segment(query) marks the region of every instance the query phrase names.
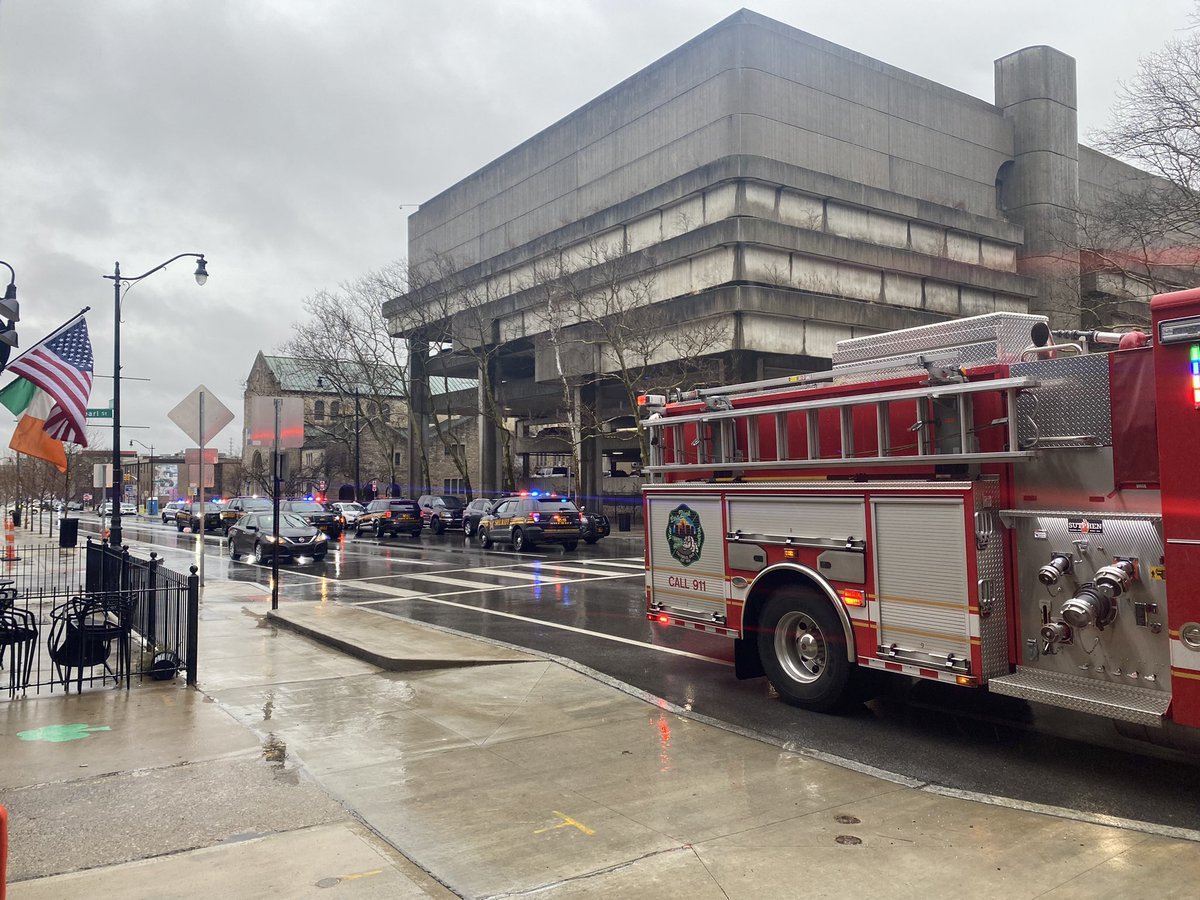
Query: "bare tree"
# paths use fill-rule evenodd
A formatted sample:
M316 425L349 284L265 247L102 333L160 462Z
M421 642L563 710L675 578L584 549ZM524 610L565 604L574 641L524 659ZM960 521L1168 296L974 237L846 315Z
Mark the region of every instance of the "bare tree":
M1200 18L1193 13L1193 29L1140 60L1137 76L1120 88L1111 124L1095 136L1098 148L1143 170L1127 172L1113 182L1095 207L1081 214L1080 235L1084 281L1081 291L1085 317L1097 318L1101 314L1091 307L1098 303L1110 315L1115 301L1119 316L1147 315L1142 303L1120 303L1124 300L1145 301L1151 294L1195 282L1200 269L1200 156L1200 34L1195 27Z
M423 385L424 395L415 399L430 413L429 421L447 456L452 457L470 496L471 482L465 453L454 427L455 416L476 414L497 430L499 438L503 489L512 490L516 484L514 461L512 418L505 413L494 374L502 343L493 314L493 303L501 297L494 283L487 279L474 280L464 275L449 256L432 255L421 263L408 266L408 291L395 294L391 309L393 322L406 333L414 359L419 353L423 368L429 370L461 358L469 361L475 383L474 401L466 401L448 379L435 375L414 379L413 384Z
M609 430L616 420L633 420L643 460L649 457L649 435L638 413L637 397L649 391L666 391L718 378L720 366L715 354L729 347L730 329L725 319L683 316L681 309L688 299L673 302L661 296L655 259L648 251L629 252L623 245L597 239L534 270L537 289L543 293L542 322L553 351L570 427L573 456L577 464L583 436ZM578 388L585 384L617 386L622 403L603 416L597 404L581 403Z
M408 376L408 352L405 344L390 339L381 311L382 303L404 287L406 274L403 265L395 264L341 285L337 291L321 291L306 299L303 304L309 318L293 326L293 336L279 348L285 354L306 361L315 380L319 377L323 392L339 403L339 415L311 423L323 440L325 454L311 472L296 473L328 481L335 471L350 475L348 448L359 438L376 473L385 474L389 482L397 482L396 457L409 438L397 403L411 404Z

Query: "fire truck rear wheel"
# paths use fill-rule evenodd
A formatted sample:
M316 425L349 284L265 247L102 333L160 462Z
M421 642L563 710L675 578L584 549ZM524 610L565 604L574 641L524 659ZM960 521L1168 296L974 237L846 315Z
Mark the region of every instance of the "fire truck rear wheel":
M846 701L853 668L847 658L844 632L839 618L828 602L813 592L793 586L778 588L766 602L760 618L758 636L759 655L769 680L784 701L803 708L821 712L834 710Z

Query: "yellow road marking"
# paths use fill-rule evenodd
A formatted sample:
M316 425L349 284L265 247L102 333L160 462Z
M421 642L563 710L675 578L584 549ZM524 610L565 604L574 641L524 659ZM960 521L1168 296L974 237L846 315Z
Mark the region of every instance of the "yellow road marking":
M563 821L558 824L544 828L535 830L533 834L541 834L553 830L566 827L572 827L576 828L584 834L590 836L595 834L594 830L586 826L574 819L558 811L553 811L556 816L560 817Z
M382 869L377 869L364 872L357 873L340 876L341 879L345 881L358 879L383 874L384 870Z

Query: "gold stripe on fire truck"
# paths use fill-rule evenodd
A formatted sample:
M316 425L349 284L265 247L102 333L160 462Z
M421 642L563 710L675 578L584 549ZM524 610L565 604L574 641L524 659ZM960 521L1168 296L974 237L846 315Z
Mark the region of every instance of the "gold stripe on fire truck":
M1200 672L1196 671L1191 671L1180 669L1172 665L1171 672L1173 677L1178 677L1195 680L1200 680Z

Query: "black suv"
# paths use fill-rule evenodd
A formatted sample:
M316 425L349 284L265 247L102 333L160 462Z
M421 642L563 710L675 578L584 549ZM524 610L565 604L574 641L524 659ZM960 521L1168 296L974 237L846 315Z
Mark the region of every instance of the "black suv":
M373 533L381 538L389 534L394 536L402 532L408 533L414 538L419 538L423 525L419 508L416 502L410 499L375 499L369 503L364 514L359 517L355 524L355 536L361 536L364 531Z
M417 500L423 523L429 527L434 534L441 534L447 529L463 529L464 503L460 497L449 495L423 495Z
M487 550L494 543L510 543L516 552L530 550L541 543L557 543L562 545L565 551L574 551L583 535L583 526L580 512L573 502L564 498L543 497L514 497L501 500L491 513L483 516L477 529L481 546Z
M342 534L342 522L340 516L326 508L324 504L314 500L283 500L280 504L280 512L297 515L309 524L317 528L331 538L335 539Z

